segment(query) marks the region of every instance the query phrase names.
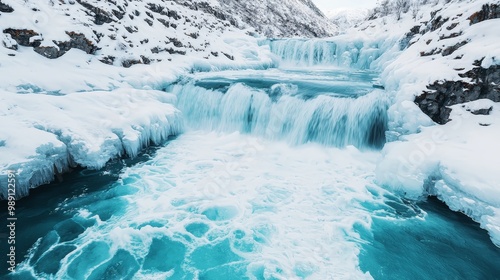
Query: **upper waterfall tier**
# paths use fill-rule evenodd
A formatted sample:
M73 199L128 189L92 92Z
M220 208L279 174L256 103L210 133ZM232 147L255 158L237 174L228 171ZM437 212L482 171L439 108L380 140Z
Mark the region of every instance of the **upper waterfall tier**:
M362 40L347 40L342 37L328 39L312 39L308 40L300 39L273 39L262 41L261 45L269 45L271 52L278 56L284 64L311 66L320 65L330 65L334 66L361 69L371 69L372 63L376 60L383 54L386 47L376 42L369 42Z

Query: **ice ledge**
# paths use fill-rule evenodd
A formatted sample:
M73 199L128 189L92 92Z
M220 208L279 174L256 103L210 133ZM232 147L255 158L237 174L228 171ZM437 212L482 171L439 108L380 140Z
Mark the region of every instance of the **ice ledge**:
M500 108L499 104L487 99L483 99L467 103L451 106L451 121L445 125L433 125L426 127L429 122L414 112L409 105L404 102L394 105L400 114L399 118L413 120L406 124L414 127L407 130L415 133L400 136L397 141L387 143L383 150L383 159L376 168L377 183L391 190L402 194L409 198L418 199L428 195L434 195L446 203L452 210L462 212L472 218L488 231L494 244L500 247L500 174L497 169L500 164L500 148L498 144L500 140ZM473 113L481 109L485 109L486 115Z
M76 93L60 96L50 96L39 94L18 94L7 92L1 92L0 97L0 198L5 199L7 195L7 171L10 170L16 173L16 197L28 196L29 189L52 181L56 173L61 173L76 165L93 169L102 168L109 160L124 155L135 157L141 149L151 144L159 144L166 141L168 137L182 132L183 124L181 113L171 103L175 102L175 96L160 91L146 90L121 89L109 92L98 92Z

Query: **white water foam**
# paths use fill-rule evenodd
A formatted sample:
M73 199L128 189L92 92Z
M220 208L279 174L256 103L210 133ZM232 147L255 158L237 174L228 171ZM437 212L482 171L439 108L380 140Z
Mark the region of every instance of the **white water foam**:
M166 278L173 279L220 279L221 275L226 275L227 279L369 279L371 275L360 272L358 256L361 241L357 229L370 229L372 215L362 205L382 200L383 190L373 184L375 163L379 158L379 153L362 153L352 147L342 150L310 144L292 148L284 143L268 141L237 133L220 135L215 133L188 132L158 151L157 155L148 162L128 168L121 177L121 182L98 194L69 201L62 209L83 208L72 220L84 228L79 236L67 237L68 230L57 230L59 241L44 247L47 237L42 240L27 261L21 265L18 273L30 272L40 277L46 267L39 251L49 256L58 250L69 251L62 260L60 268L53 270L56 279L70 277L96 279L113 273L132 276L136 279ZM155 255L155 249L162 250L162 255ZM57 263L57 257L50 260Z

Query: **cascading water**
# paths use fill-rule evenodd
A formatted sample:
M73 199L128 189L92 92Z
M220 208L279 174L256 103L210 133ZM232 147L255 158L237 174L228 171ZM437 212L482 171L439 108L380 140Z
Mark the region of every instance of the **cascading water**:
M371 64L381 56L384 50L377 42L370 43L360 40L346 40L337 38L336 40L330 39L314 39L310 40L292 39L276 39L264 41L260 43L264 45L269 45L271 51L275 54L286 64L312 66L318 65L325 66L332 66L362 69L370 69Z
M310 99L302 97L295 86L288 84L276 84L265 90L251 88L241 83L237 83L230 86L225 93L219 90L211 90L196 86L192 84L174 86L172 90L178 97L177 107L182 111L192 127L199 129L227 131L225 132L238 131L259 135L274 140L284 140L293 145L315 142L336 147L344 147L348 145L353 145L359 148L381 148L385 142L387 100L382 92L378 91L357 98L337 97L322 95Z

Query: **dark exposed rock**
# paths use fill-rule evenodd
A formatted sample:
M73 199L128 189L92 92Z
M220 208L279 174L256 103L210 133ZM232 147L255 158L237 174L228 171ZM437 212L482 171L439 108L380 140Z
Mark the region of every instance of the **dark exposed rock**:
M58 47L52 46L34 46L34 51L43 56L50 59L54 59L62 56L68 51L73 48L79 49L89 54L95 54L98 48L89 40L83 34L72 32L66 32L71 39L68 41L52 41Z
M173 19L177 20L181 19L181 16L176 12L178 11L170 10L167 12L167 16L171 18L175 18Z
M109 55L107 56L106 56L99 60L101 61L101 62L109 65L113 65L115 58L114 56Z
M38 47L41 43L41 40L38 39L31 42L30 43L30 39L35 36L38 36L39 34L32 30L22 29L15 29L10 28L3 30L3 33L6 33L11 35L12 39L14 39L19 45L24 46Z
M155 47L151 49L151 52L155 54L158 54L161 50L157 47Z
M186 1L181 3L183 4L183 5L193 10L200 10L206 13L214 15L217 18L224 21L228 21L234 26L238 27L237 22L232 16L212 7L209 3L205 2L196 2ZM180 2L182 1L177 1Z
M420 52L420 56L425 57L423 56L428 56L441 53L442 51L442 49L434 48L436 49L434 49L429 52L423 52L425 51Z
M137 64L141 64L142 62L141 60L133 59L128 59L123 61L122 62L122 66L126 68L130 68L133 65Z
M458 24L459 23L455 22L453 23L445 29L450 30L451 30L455 28Z
M446 56L450 55L456 51L456 50L465 45L469 42L467 41L462 41L452 46L450 46L446 48L442 51L442 56Z
M111 15L105 11L86 2L81 0L76 0L78 3L84 7L89 10L89 14L94 17L94 23L97 25L101 25L105 23L109 23L113 22L113 20L112 15Z
M175 50L173 48L169 48L164 50L166 51L170 54L178 54L185 55L186 53L185 51Z
M34 47L34 51L43 56L50 59L54 59L59 57L66 53L68 51L65 49L59 49L55 47L51 46L44 46L42 47Z
M411 41L415 36L415 35L419 34L420 30L420 26L414 26L414 27L410 29L410 31L406 33L403 39L402 38L399 44L400 44L400 50L403 50L407 48L412 44Z
M147 6L147 8L153 12L163 15L167 16L167 12L163 11L166 9L162 6L150 3L148 3Z
M170 23L167 21L163 19L160 18L156 19L166 27L168 27L166 28L170 27Z
M440 28L445 23L449 20L448 18L444 18L441 16L436 17L432 16L433 18L430 22L428 28L431 32L436 30Z
M493 108L491 105L489 108L485 108L474 110L467 110L470 111L472 114L477 115L489 115L493 109Z
M120 20L124 17L125 13L125 12L122 11L112 10L113 15Z
M6 4L2 3L2 1L0 1L0 12L9 13L11 13L15 10L12 7Z
M463 78L469 78L471 82L461 81L454 81L436 82L426 87L430 90L425 92L415 98L415 102L421 109L425 113L435 121L440 124L444 124L449 121L449 117L451 110L448 106L473 101L479 99L489 99L495 102L500 102L500 65L495 65L488 68L476 67L469 71L459 75Z
M151 62L152 61L148 58L142 55L141 54L142 63L145 64L150 64Z
M233 60L234 60L234 56L231 55L226 53L222 52L228 59Z
M468 18L470 21L470 25L471 25L487 20L491 19L500 18L500 5L496 4L486 4L484 5L483 5L481 10L473 14Z
M173 43L174 46L180 48L178 47L183 47L183 45L181 41L180 41L176 38L169 38L170 42Z
M148 3L147 6L147 8L153 12L157 13L161 15L167 16L176 20L182 19L181 18L181 16L174 10L170 10L162 6L156 5L157 4Z
M446 124L449 120L449 116L452 110L444 105L445 103L445 96L436 91L434 92L424 91L424 93L419 96L415 97L415 102L424 113L428 115L431 119L437 123L442 124Z
M146 18L143 20L147 23L148 23L149 26L152 26L153 25L153 21L151 19L147 18Z
M199 37L199 33L197 32L192 32L194 33L185 34L188 36L192 37L193 39L197 39Z
M453 38L460 36L464 33L460 32L453 32L455 33L451 33L451 34L446 36L444 35L440 36L440 38L438 39L443 40Z
M211 52L212 55L216 57L220 56L219 55L218 52Z
M70 32L66 32L68 36L70 36L71 40L69 41L70 45L69 44L70 48L74 48L79 49L87 53L88 54L95 54L95 52L99 49L93 43L93 42L88 39L84 35L80 33Z
M138 27L126 26L125 25L125 29L130 33L134 33L138 31L137 28Z

